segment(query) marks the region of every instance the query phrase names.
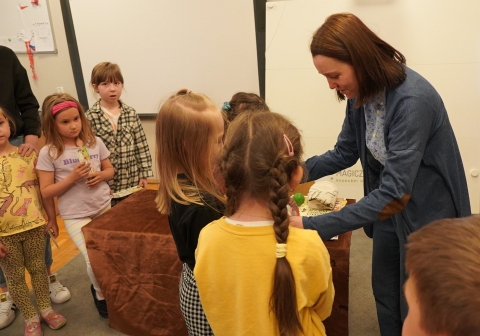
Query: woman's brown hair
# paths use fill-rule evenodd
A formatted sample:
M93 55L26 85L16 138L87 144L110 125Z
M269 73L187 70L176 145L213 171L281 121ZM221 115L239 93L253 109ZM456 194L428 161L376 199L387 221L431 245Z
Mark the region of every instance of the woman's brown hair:
M205 204L202 194L210 194L220 201L225 202L224 198L217 188L212 167L212 152L217 140L214 131L215 116L221 116L220 111L209 98L202 94L195 93L187 89L182 89L168 99L161 107L156 120L156 155L159 183L158 195L156 200L158 209L160 213L169 215L171 208L171 200L183 204ZM187 179L178 178L178 174L183 174Z
M89 122L86 117L84 108L82 106L77 100L70 95L65 93L55 93L46 97L42 105L42 129L45 139L46 144L51 146L49 150L49 154L52 158L56 159L62 155L64 151L64 146L63 141L55 125L55 120L62 112L71 107L67 107L59 111L53 116L52 110L55 105L68 101L74 102L76 104L80 119L82 123L82 128L78 137L87 147L92 147L96 145L96 139Z
M227 132L221 166L221 170L225 180L227 199L226 216L231 215L237 211L242 197L252 197L267 202L274 221L273 229L278 244L286 244L289 233L289 218L287 208L289 200L289 180L296 168L302 164L301 159L303 152L299 131L287 118L279 114L270 112L247 112L239 115L230 125ZM285 256L277 259L274 274L274 285L271 298L271 305L276 317L281 335L295 335L303 330L298 316L295 281L289 262ZM290 155L292 149L285 138L290 140L294 154Z
M354 106L359 107L367 103L386 88L394 88L401 84L406 78L405 69L406 59L400 52L381 39L356 16L349 13L341 13L330 15L314 34L310 46L312 57L320 55L336 59L353 66L358 83L359 92ZM345 96L337 91L338 100L344 100Z

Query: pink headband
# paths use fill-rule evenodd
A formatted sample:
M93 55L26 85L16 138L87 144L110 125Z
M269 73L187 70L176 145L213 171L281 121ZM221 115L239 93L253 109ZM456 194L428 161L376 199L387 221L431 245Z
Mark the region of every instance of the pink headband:
M78 105L75 102L71 101L64 101L53 106L52 110L52 114L53 116L59 112L67 108L73 107L78 109Z

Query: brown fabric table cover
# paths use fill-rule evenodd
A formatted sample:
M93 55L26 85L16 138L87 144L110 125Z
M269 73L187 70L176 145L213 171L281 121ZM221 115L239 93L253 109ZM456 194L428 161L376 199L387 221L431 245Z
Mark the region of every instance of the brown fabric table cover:
M157 335L188 335L179 305L179 282L182 266L177 254L175 244L168 225L168 219L157 211L155 203L156 190L144 190L134 194L81 229L84 234L88 253L93 270L107 301L109 316L109 326L123 333L136 336Z
M83 231L91 264L108 304L109 326L128 335L188 335L179 307L179 282L181 271L181 265L169 227L167 217L159 214L155 204L156 191L144 190L134 194L84 227ZM340 235L339 240L324 242L331 257L335 297L331 316L324 321L328 336L348 336L348 297L349 257L351 233ZM310 183L302 186L309 188Z

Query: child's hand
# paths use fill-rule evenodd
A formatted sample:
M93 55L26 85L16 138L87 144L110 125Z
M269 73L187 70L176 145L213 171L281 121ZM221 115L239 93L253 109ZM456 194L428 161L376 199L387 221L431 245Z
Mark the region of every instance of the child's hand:
M45 233L51 232L50 233L54 236L52 237L57 238L59 233L58 230L58 226L55 219L53 220L49 220L45 228Z
M90 164L84 161L84 162L79 163L73 170L71 174L71 175L75 182L76 181L80 180L82 178L87 177L89 173L91 168Z
M92 187L95 186L101 182L104 181L103 175L101 171L96 171L94 172L89 174L87 178L86 184L88 187Z
M4 258L8 253L8 249L2 244L0 242L0 258Z
M147 179L143 178L142 177L139 181L138 186L144 188L142 189L147 189L148 185Z

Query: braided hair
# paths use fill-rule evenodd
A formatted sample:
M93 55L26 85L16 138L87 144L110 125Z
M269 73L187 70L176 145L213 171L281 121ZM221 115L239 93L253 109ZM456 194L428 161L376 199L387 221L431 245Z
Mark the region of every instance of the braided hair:
M287 207L289 199L289 180L296 168L302 164L301 158L303 153L299 131L285 116L271 112L246 112L238 116L230 125L226 136L221 168L225 181L227 200L226 216L231 215L237 211L242 197L250 197L267 202L274 222L273 227L277 244L286 244L289 233L289 219ZM296 335L302 328L298 315L295 282L288 259L284 256L277 258L274 274L274 284L271 297L271 308L275 314L281 335ZM285 136L291 143L289 148Z

